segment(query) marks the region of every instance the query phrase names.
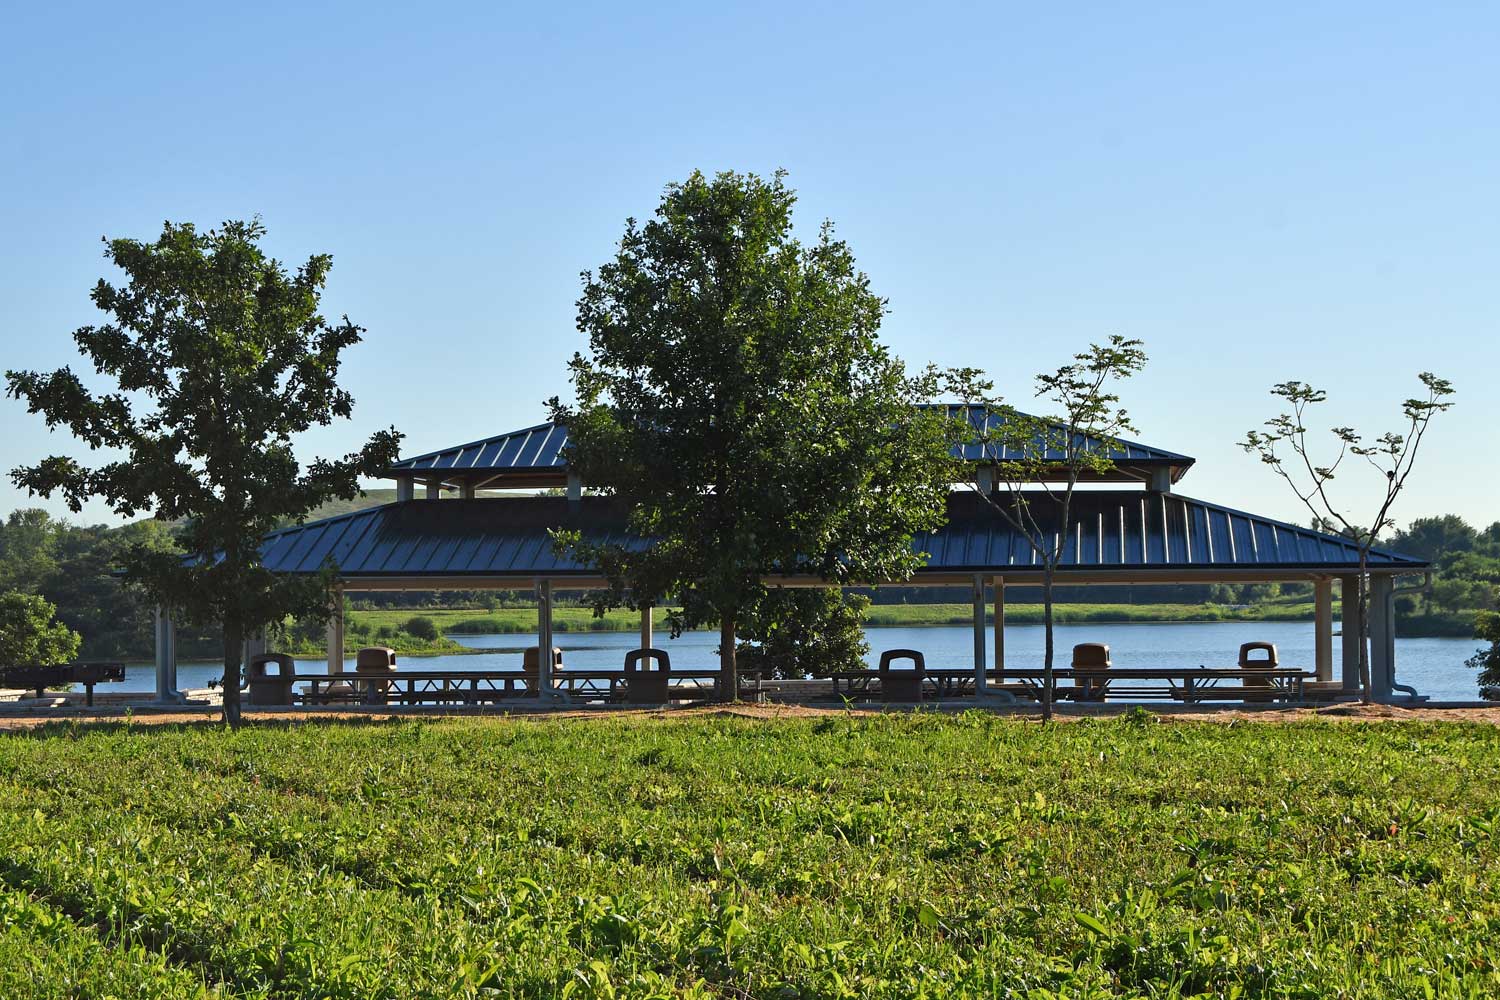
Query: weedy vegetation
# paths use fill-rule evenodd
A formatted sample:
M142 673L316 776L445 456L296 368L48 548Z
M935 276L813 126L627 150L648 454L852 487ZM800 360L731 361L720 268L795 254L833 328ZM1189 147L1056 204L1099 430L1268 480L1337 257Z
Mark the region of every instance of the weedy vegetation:
M1500 803L1500 734L1490 727L1449 724L1167 724L1143 714L1045 727L981 715L827 716L815 719L453 720L205 727L61 726L0 737L0 997L950 997L1490 997L1499 994L1500 897L1493 874Z

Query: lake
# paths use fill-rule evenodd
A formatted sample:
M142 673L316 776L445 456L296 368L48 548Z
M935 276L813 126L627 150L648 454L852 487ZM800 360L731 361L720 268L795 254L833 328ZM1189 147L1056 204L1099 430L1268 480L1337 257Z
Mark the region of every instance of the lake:
M1276 643L1284 666L1311 667L1315 639L1311 623L1156 623L1148 624L1088 624L1057 626L1058 663L1065 666L1071 645L1092 640L1110 644L1114 664L1123 667L1234 666L1240 643L1259 639ZM1463 664L1477 649L1479 640L1446 638L1397 638L1397 680L1438 701L1471 701L1477 699L1476 673ZM972 631L968 626L874 627L868 630L872 667L882 649L913 648L924 651L929 667L972 665ZM494 651L475 654L399 658L413 669L478 670L519 669L522 649L537 642L536 634L458 635L451 637L466 646ZM567 664L582 667L617 668L639 640L635 632L567 632L554 636ZM656 642L671 654L675 666L707 667L715 664L717 632L693 632L671 641L660 631ZM1007 661L1011 666L1040 665L1044 640L1040 625L1020 625L1007 628ZM179 689L203 688L223 674L219 664L179 663ZM129 666L125 683L102 686L101 690L154 691L154 669L149 665ZM324 668L324 660L298 660L299 669L317 673ZM1338 643L1335 639L1335 677L1339 676Z

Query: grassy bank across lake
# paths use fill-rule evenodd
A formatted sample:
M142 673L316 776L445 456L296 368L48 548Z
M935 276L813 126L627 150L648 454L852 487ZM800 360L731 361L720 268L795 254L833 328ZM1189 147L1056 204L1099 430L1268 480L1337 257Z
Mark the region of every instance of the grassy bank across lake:
M1149 716L1051 726L980 715L914 715L767 720L728 717L254 725L236 734L211 726L58 726L0 740L0 996L95 996L222 997L1034 997L1489 997L1500 994L1500 891L1495 874L1500 818L1500 730L1465 724L1154 724Z
M537 631L536 610L533 606L490 610L478 608L355 610L349 614L346 652L351 653L362 645L388 645L407 656L473 653L472 649L449 639L447 635L525 634ZM1059 624L1097 623L1102 624L1287 621L1313 621L1312 602L1280 601L1246 606L1203 604L1059 604L1054 609ZM972 619L969 604L891 604L870 606L865 621L871 627L907 627L969 625ZM555 632L636 632L640 622L639 613L619 609L597 618L589 608L563 606L554 609ZM1468 637L1473 633L1472 614L1434 615L1398 619L1398 631L1405 636L1428 635ZM1007 623L1013 625L1040 625L1044 617L1041 604L1008 604ZM430 618L439 633L435 639L421 639L401 629L413 617ZM323 647L317 641L284 650L300 657L323 656ZM665 609L656 609L652 617L658 632L667 629ZM985 619L993 621L992 608Z
M1238 608L1213 605L1164 604L1141 605L1121 604L1063 604L1055 607L1056 620L1063 623L1092 622L1106 623L1236 621L1296 621L1313 619L1311 603L1269 605ZM537 625L535 608L507 608L488 611L481 609L398 610L354 611L350 617L374 630L385 627L394 629L415 615L431 618L441 632L463 634L535 633ZM972 612L968 604L872 605L865 618L870 626L916 626L970 624ZM639 629L640 613L616 609L597 619L590 609L579 607L554 608L554 629L561 632L592 631L633 631ZM1041 624L1042 605L1011 604L1006 610L1008 624ZM658 630L666 627L666 611L657 608L652 618Z

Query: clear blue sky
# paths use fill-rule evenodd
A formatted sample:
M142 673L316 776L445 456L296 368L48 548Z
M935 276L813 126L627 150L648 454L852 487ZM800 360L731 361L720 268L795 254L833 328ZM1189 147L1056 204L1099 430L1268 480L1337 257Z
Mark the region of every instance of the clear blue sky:
M572 321L580 271L605 261L627 215L649 215L664 184L696 169L789 170L806 230L831 217L891 307L885 337L908 362L980 365L1018 400L1034 372L1115 331L1147 340L1153 363L1124 393L1146 441L1199 457L1184 493L1305 522L1295 500L1234 442L1275 411L1267 387L1293 377L1324 385L1334 397L1323 422L1389 430L1422 368L1453 379L1459 406L1437 423L1400 519L1453 510L1480 524L1500 519L1500 474L1489 453L1500 421L1500 302L1500 6L1360 3L1241 5L836 5L427 6L396 14L376 5L11 5L0 17L0 368L76 365L70 331L96 318L86 292L104 272L100 236L154 237L164 218L206 224L260 213L283 260L328 250L336 263L325 305L370 329L345 366L357 419L312 439L306 452L342 451L378 425L397 424L412 454L542 420L544 397L567 390L562 364L583 342ZM0 469L72 446L8 399L0 402ZM30 502L4 480L0 512Z

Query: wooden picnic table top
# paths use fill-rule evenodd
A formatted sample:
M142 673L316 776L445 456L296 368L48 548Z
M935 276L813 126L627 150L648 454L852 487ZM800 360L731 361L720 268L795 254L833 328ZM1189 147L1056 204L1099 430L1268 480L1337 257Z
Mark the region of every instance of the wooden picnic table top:
M1292 667L1261 668L1249 667L1130 667L1088 668L1059 667L1053 670L1050 686L1045 668L1020 668L985 671L986 680L998 688L1035 698L1049 686L1058 697L1100 700L1108 697L1169 698L1193 701L1208 699L1265 697L1301 699L1307 682L1316 678L1316 673ZM922 679L936 687L939 697L964 694L973 689L974 669L938 668L927 670ZM883 677L878 669L834 672L831 676L835 693L844 685L850 694L870 696L873 682ZM891 670L892 677L915 678L915 670ZM1237 683L1220 686L1221 681Z
M1072 679L1077 677L1136 680L1151 679L1203 679L1276 678L1315 677L1316 673L1299 668L1127 667L1088 668L1058 667L1053 670L1053 678ZM1044 667L994 669L986 670L986 677L993 679L1044 679L1046 672ZM928 668L925 672L927 676L946 678L972 677L976 672L971 668ZM879 676L881 672L873 667L862 670L836 671L831 676L841 679ZM892 671L894 673L912 673L907 669Z

